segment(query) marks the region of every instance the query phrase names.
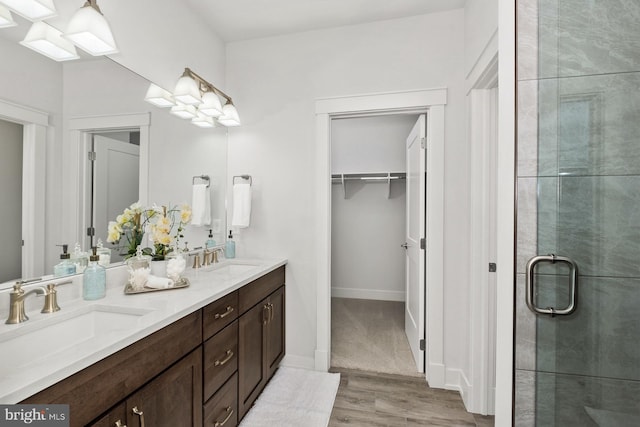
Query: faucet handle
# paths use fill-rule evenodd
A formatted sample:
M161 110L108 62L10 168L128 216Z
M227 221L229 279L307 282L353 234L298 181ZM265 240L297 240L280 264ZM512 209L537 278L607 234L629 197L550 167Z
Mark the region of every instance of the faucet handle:
M48 284L46 288L47 292L45 294L45 300L43 308L41 313L53 313L60 310L60 308L57 303L57 294L56 287L61 285L73 283L69 280L64 282L56 283L52 283Z
M194 254L194 260L192 268L195 269L201 268L200 259L199 253L195 253L197 254Z

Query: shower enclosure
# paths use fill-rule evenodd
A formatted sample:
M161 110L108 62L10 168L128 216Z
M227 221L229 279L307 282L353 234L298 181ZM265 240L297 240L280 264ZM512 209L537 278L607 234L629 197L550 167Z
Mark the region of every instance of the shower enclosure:
M518 63L517 74L517 199L515 373L514 425L519 426L638 426L640 420L640 0L517 0Z

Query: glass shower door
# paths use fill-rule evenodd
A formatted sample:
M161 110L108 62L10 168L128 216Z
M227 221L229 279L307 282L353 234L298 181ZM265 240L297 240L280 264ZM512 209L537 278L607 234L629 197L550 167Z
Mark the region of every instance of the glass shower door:
M518 151L516 354L514 422L516 426L640 426L640 24L640 2L619 0L518 0ZM575 309L563 314L557 311L571 306L574 268L575 272ZM527 289L531 292L527 307Z

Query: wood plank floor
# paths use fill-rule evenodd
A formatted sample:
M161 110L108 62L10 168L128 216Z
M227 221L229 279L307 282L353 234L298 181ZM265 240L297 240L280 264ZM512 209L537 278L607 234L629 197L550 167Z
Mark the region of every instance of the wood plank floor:
M430 389L422 378L368 372L335 368L331 371L341 373L341 380L331 416L329 427L349 426L354 427L368 427L435 426L459 426L486 427L494 425L493 417L484 417L466 412L458 392L453 391Z

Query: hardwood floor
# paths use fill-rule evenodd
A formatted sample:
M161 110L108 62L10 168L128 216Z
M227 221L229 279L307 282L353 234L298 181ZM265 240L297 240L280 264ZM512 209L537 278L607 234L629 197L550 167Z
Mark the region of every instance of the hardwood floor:
M455 426L488 427L494 425L493 417L485 417L467 413L458 392L428 388L425 380L420 378L336 368L330 371L341 373L341 379L330 420L329 427L349 426L354 427L378 427L387 426L391 427L412 426Z

